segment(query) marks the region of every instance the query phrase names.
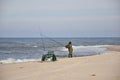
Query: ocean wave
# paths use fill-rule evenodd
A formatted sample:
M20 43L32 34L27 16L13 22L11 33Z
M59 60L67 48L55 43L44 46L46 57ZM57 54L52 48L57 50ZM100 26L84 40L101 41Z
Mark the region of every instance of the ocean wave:
M79 46L74 46L73 44L73 50L76 51L87 50L85 49L90 50L106 50L106 48L105 47L109 45L99 45L87 46L81 46L83 45ZM63 47L61 47L61 51L68 51L67 48Z

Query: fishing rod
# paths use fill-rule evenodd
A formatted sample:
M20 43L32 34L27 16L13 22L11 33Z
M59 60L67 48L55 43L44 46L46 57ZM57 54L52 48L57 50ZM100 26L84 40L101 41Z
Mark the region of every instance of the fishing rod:
M57 43L58 44L62 46L64 46L62 43L55 40L54 39L42 34L42 37L43 35L45 39L46 38L52 41Z

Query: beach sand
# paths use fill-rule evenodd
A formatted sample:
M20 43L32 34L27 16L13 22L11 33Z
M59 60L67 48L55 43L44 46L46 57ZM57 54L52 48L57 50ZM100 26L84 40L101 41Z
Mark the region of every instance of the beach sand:
M120 52L120 45L111 45L104 47L111 51L116 51Z
M96 55L83 57L76 57L70 58L58 59L57 61L53 62L26 62L22 63L6 64L0 64L0 80L120 80L120 53L119 51L120 49L117 48L117 51L112 52L112 51L108 53ZM114 46L109 46L109 50L110 49L114 50L113 49Z

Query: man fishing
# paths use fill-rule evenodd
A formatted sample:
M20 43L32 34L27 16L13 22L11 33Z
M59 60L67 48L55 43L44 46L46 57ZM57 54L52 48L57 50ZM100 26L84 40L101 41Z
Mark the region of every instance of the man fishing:
M72 58L73 49L72 46L72 42L70 42L64 47L68 48L69 53L68 56L70 58Z

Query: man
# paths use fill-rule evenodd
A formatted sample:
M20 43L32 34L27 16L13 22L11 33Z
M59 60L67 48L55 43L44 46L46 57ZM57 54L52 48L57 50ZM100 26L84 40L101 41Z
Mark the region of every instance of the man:
M69 53L68 56L70 58L72 58L73 49L72 46L72 42L69 42L68 45L64 46L67 48L68 48Z

